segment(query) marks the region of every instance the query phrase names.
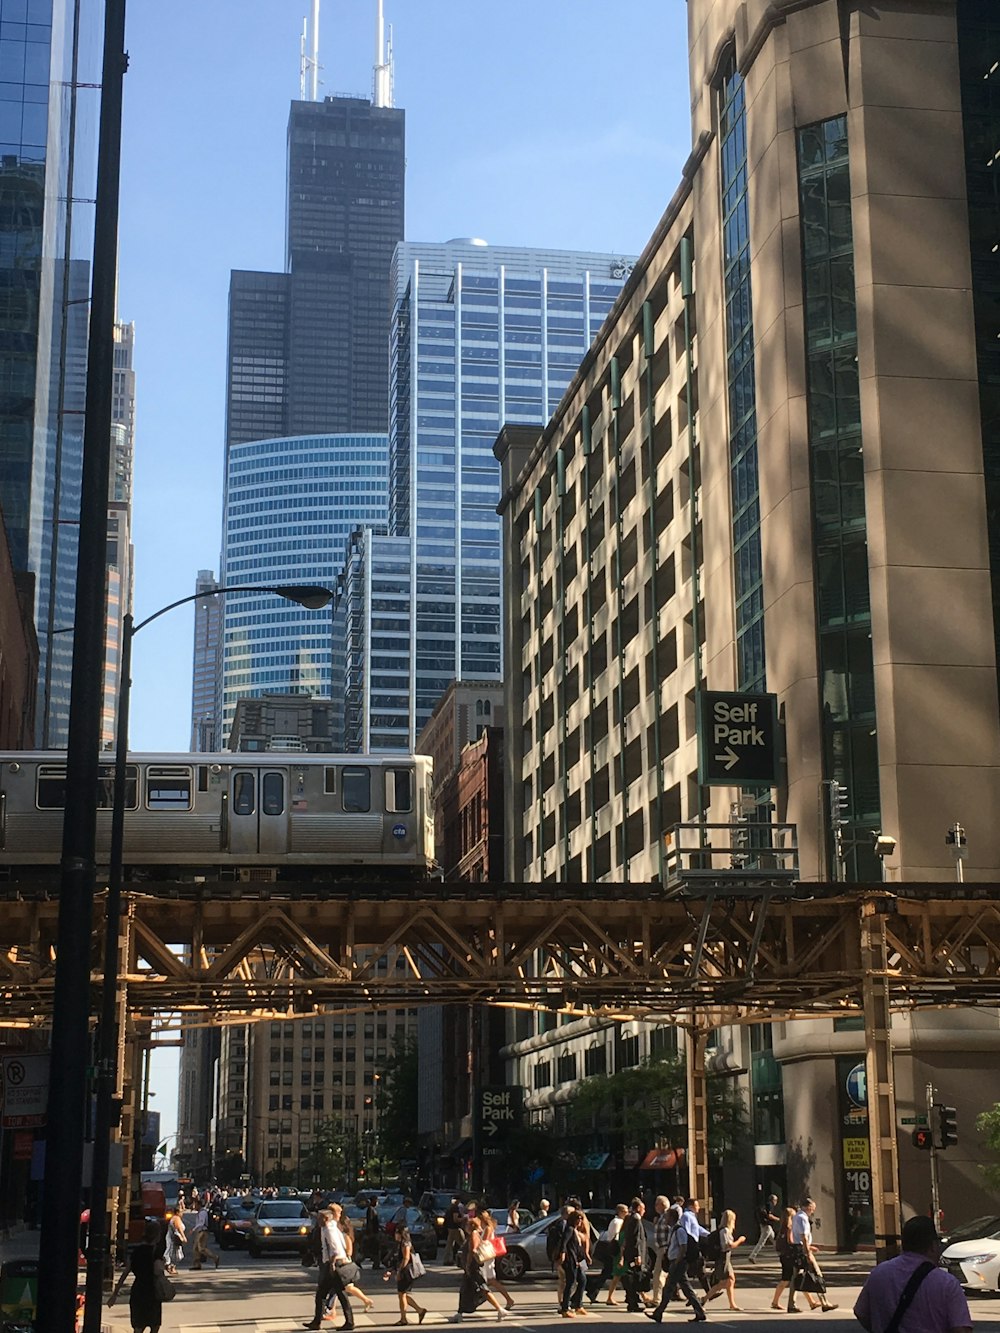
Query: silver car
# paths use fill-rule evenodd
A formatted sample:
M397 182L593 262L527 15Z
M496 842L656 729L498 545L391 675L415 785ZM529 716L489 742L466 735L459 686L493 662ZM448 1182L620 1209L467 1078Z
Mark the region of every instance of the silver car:
M251 1257L257 1258L268 1252L285 1250L300 1253L307 1247L313 1227L312 1220L304 1204L298 1199L276 1199L261 1201L254 1214L247 1239L247 1247Z

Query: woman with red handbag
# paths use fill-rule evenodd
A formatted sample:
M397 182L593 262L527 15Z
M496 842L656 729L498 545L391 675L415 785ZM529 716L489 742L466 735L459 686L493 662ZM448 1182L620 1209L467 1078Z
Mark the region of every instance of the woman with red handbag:
M483 1228L483 1239L491 1244L497 1257L506 1253L506 1244L503 1236L497 1234L496 1223L492 1213L485 1208L479 1213ZM505 1299L507 1309L513 1308L514 1303L509 1293L496 1275L496 1262L494 1258L484 1265L484 1277L489 1288L500 1293Z

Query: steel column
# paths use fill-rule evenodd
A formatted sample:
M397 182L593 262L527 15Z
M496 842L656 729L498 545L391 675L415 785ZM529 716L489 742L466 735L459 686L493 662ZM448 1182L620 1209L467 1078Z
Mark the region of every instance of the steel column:
M861 907L862 997L865 1023L867 1087L876 1258L879 1262L898 1254L901 1226L893 1064L890 1033L891 1017L886 941L886 915L893 910L893 900L887 896L866 898Z

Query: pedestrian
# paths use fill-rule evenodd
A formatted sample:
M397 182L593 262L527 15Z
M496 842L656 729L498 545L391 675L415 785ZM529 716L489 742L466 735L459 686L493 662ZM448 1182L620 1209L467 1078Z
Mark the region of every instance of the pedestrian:
M634 1197L631 1202L629 1212L623 1223L620 1235L621 1251L622 1285L626 1294L626 1308L628 1312L637 1313L641 1311L640 1285L648 1247L643 1221L645 1206L640 1197Z
M335 1204L319 1212L321 1243L318 1280L315 1295L315 1307L313 1319L305 1324L305 1328L315 1330L320 1329L328 1297L332 1294L339 1300L344 1317L344 1329L354 1329L353 1310L345 1292L345 1284L337 1270L350 1264L343 1233L337 1224L341 1211L340 1206Z
M184 1251L183 1247L187 1239L184 1222L185 1206L182 1198L179 1198L177 1208L168 1221L165 1251L165 1273L172 1276L176 1274L178 1264L184 1259Z
M793 1207L786 1207L779 1222L775 1238L775 1251L781 1266L781 1275L772 1297L771 1308L775 1310L781 1309L781 1298L784 1291L790 1286L795 1274L796 1251L792 1239L791 1227L796 1211ZM809 1292L805 1292L806 1298L811 1310L819 1308L819 1301Z
M489 1288L500 1293L504 1297L507 1309L511 1309L514 1304L512 1297L497 1276L496 1269L496 1257L485 1262L483 1269L485 1279ZM497 1252L496 1222L491 1212L484 1208L481 1213L479 1219L481 1223L483 1240Z
M376 1204L374 1197L368 1197L366 1211L362 1229L362 1235L357 1262L361 1268L365 1259L370 1259L373 1270L378 1266L381 1254L380 1237L380 1226Z
M706 1302L725 1292L728 1300L730 1310L738 1311L740 1307L735 1304L734 1295L736 1281L731 1258L734 1249L745 1243L745 1236L735 1237L736 1215L733 1210L724 1210L718 1230L718 1257L715 1261L710 1288L706 1296Z
M507 1224L506 1229L507 1233L516 1233L520 1231L519 1220L519 1199L513 1198L508 1205L507 1214Z
M465 1243L466 1237L464 1229L465 1211L457 1196L453 1196L446 1212L444 1224L446 1237L443 1261L445 1265L456 1261L458 1251Z
M932 1218L920 1215L909 1218L903 1225L901 1234L902 1254L878 1265L869 1275L854 1308L854 1314L867 1333L936 1333L971 1333L972 1323L968 1301L957 1279L938 1265L942 1246Z
M758 1257L766 1246L773 1243L775 1239L775 1228L780 1226L780 1217L778 1213L779 1201L777 1195L771 1194L765 1203L760 1204L757 1209L757 1219L759 1227L759 1233L757 1241L748 1258L748 1263L755 1264Z
M582 1210L575 1209L569 1213L562 1240L562 1250L558 1259L564 1271L564 1282L558 1312L563 1318L586 1314L583 1305L589 1247L589 1228Z
M164 1255L164 1238L160 1223L153 1221L146 1224L142 1242L130 1250L126 1267L119 1278L108 1300L108 1308L113 1307L126 1277L131 1273L134 1277L129 1298L130 1321L134 1333L142 1333L146 1329L151 1333L158 1333L162 1320L162 1299L157 1293L157 1279L163 1277L165 1270Z
M621 1229L628 1214L628 1205L621 1203L616 1206L615 1215L610 1221L601 1240L602 1248L598 1255L602 1260L602 1275L606 1272L610 1279L606 1301L608 1305L620 1304L614 1298L614 1294L623 1274L620 1262L621 1253L620 1240Z
M451 1322L460 1322L469 1314L473 1313L484 1300L490 1303L496 1311L496 1317L499 1321L505 1317L505 1312L488 1286L484 1274L484 1265L494 1256L493 1247L484 1243L481 1221L475 1217L468 1221L468 1237L465 1250L463 1278L459 1290L459 1304L457 1312L450 1318Z
M214 1264L217 1269L220 1261L219 1254L211 1250L208 1243L209 1211L208 1199L203 1195L195 1220L191 1235L192 1243L192 1270L200 1270L204 1260L209 1259L214 1260Z
M398 1325L408 1324L407 1307L411 1306L416 1313L418 1323L422 1323L427 1312L426 1308L419 1306L410 1293L414 1282L418 1276L422 1276L424 1271L422 1262L414 1263L415 1253L408 1228L404 1225L396 1230L395 1268L387 1268L383 1280L387 1280L395 1273L400 1315Z
M667 1265L666 1251L669 1238L670 1221L666 1220L670 1202L666 1196L660 1195L654 1199L654 1234L655 1260L651 1276L651 1284L648 1298L643 1296L644 1303L655 1307L659 1303L666 1277Z
M564 1235L572 1209L568 1203L562 1206L558 1216L545 1227L546 1245L546 1253L553 1271L556 1275L557 1312L561 1307L565 1284L565 1270L559 1258L564 1250Z
M546 1198L542 1198L539 1203L538 1210L538 1217L541 1218L548 1217L551 1205L549 1200Z
M342 1232L349 1264L341 1267L338 1275L346 1294L362 1301L366 1314L375 1304L361 1289L357 1284L360 1274L360 1268L354 1260L355 1244L355 1236L353 1224L349 1216L341 1209L336 1223Z
M699 1240L709 1233L700 1224L697 1217L698 1200L694 1198L685 1199L682 1211L675 1203L670 1210L675 1216L671 1220L667 1250L668 1271L660 1301L655 1310L646 1312L654 1321L661 1322L664 1311L671 1298L679 1291L684 1295L694 1312L693 1321L700 1322L706 1319L705 1310L689 1280L688 1266L693 1253L698 1250Z
M816 1210L815 1200L806 1197L793 1217L791 1227L791 1238L793 1249L793 1276L789 1287L788 1310L794 1312L796 1290L811 1291L819 1295L821 1307L824 1311L837 1308L836 1304L828 1302L825 1281L820 1269L812 1239L812 1229L811 1220Z

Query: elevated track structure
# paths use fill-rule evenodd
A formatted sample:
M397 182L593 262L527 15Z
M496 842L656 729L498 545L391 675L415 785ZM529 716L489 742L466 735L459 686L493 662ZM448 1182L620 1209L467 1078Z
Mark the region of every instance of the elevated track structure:
M892 1010L1000 1004L1000 885L925 883L862 885L794 883L750 873L683 877L666 888L658 884L441 884L205 882L126 885L120 927L120 991L127 1050L123 1051L121 1090L133 1118L138 1050L157 1015L180 1014L182 1022L257 1019L347 1006L394 1007L433 1003L511 1004L624 1017L670 1017L688 1030L689 1160L694 1192L708 1199L705 1049L709 1032L718 1025L863 1012L867 1031L870 1136L877 1245L889 1251L900 1229L890 1026ZM45 888L22 883L0 885L0 1009L7 1023L42 1024L51 1009L59 900ZM91 941L96 1012L104 907L98 900Z

